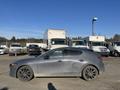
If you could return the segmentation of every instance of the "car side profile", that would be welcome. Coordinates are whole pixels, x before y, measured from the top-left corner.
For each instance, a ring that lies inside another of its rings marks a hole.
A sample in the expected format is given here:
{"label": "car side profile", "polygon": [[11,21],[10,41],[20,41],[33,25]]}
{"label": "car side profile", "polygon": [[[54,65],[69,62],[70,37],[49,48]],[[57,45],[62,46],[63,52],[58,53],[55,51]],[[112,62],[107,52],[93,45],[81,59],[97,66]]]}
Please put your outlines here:
{"label": "car side profile", "polygon": [[64,77],[69,76],[78,76],[82,77],[86,80],[90,80],[94,79],[100,74],[104,71],[104,65],[100,57],[90,50],[81,48],[65,47],[63,48],[59,48],[51,50],[35,58],[30,58],[22,60],[19,60],[10,64],[10,76],[17,78],[20,80],[25,81],[29,81],[35,77],[56,77],[60,76]]}

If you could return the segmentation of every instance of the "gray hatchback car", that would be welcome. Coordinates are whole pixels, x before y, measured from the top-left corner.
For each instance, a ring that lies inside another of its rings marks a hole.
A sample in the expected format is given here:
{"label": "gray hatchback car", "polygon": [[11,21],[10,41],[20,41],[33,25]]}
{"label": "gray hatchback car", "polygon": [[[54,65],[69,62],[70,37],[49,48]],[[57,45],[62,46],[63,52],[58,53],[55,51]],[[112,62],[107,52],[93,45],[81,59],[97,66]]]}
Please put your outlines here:
{"label": "gray hatchback car", "polygon": [[96,54],[90,50],[81,48],[66,47],[64,48],[59,48],[51,50],[37,57],[33,58],[28,58],[23,60],[19,60],[10,64],[10,76],[17,78],[20,80],[25,81],[29,81],[35,77],[61,77],[72,76],[83,77],[83,79],[87,80],[91,80],[96,78],[99,74],[104,71],[104,65],[99,55]]}

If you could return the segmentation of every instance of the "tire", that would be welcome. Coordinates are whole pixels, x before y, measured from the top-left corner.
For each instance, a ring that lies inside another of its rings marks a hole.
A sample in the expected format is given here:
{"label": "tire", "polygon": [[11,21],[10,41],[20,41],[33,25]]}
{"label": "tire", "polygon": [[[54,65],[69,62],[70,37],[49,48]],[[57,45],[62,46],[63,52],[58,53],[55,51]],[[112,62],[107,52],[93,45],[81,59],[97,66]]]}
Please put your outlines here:
{"label": "tire", "polygon": [[22,81],[29,81],[33,79],[34,75],[32,69],[28,66],[21,66],[17,71],[17,78]]}
{"label": "tire", "polygon": [[116,57],[120,56],[119,55],[117,51],[114,51],[114,56]]}
{"label": "tire", "polygon": [[98,76],[98,72],[97,68],[91,65],[89,65],[85,67],[82,72],[82,76],[84,80],[88,81],[94,79]]}

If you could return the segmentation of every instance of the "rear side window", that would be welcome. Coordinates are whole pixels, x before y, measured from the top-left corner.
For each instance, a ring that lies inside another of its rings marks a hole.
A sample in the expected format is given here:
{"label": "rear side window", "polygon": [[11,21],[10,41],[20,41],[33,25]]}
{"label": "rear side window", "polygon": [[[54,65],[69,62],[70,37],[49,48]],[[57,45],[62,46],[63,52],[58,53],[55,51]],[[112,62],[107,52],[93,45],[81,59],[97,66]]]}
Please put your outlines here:
{"label": "rear side window", "polygon": [[64,50],[63,53],[65,56],[69,56],[68,55],[72,56],[75,55],[73,56],[77,55],[81,55],[82,53],[82,51],[78,50]]}

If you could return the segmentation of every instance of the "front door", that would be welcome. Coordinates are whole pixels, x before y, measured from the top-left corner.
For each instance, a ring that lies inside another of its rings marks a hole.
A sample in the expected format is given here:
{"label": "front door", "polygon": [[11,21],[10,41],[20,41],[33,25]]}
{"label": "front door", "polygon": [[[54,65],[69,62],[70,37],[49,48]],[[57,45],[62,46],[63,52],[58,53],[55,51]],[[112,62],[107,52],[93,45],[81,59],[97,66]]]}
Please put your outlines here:
{"label": "front door", "polygon": [[39,64],[39,69],[38,67],[39,71],[40,76],[61,76],[63,72],[65,72],[66,69],[65,68],[64,58],[63,54],[63,50],[57,49],[55,50],[54,50],[48,54],[44,56],[44,61],[40,63]]}

